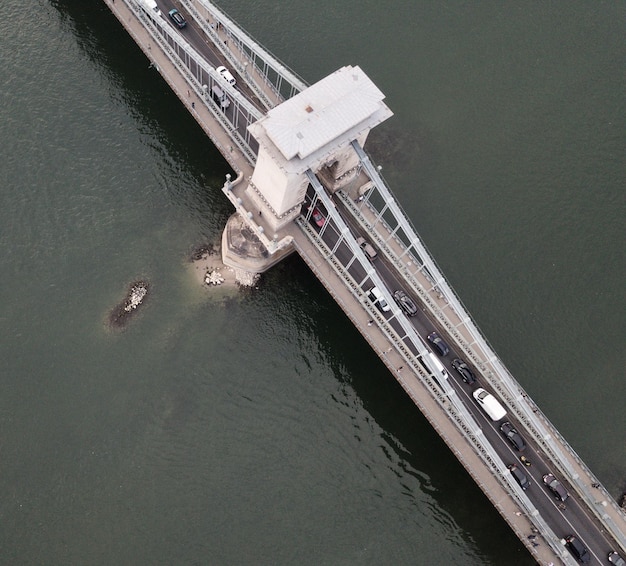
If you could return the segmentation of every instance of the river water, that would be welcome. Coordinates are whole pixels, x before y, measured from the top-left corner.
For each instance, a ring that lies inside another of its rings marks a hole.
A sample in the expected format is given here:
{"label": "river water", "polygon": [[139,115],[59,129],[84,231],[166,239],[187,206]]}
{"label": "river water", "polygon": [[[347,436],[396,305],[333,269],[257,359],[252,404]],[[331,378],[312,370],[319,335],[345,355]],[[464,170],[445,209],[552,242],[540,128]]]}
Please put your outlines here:
{"label": "river water", "polygon": [[[294,256],[268,272],[254,291],[209,293],[196,285],[186,260],[196,245],[217,240],[232,209],[219,189],[229,168],[103,3],[74,0],[36,0],[27,10],[19,0],[2,0],[0,14],[5,27],[0,44],[1,241],[0,390],[1,509],[0,558],[1,564],[330,564],[533,564],[529,555],[307,268]],[[397,2],[232,0],[220,6],[310,84],[346,64],[359,64],[385,94],[395,116],[372,133],[369,147],[396,195],[464,302],[509,368],[616,498],[626,487],[626,444],[624,440],[624,247],[626,3],[572,0],[551,2]],[[121,333],[110,332],[105,323],[109,310],[123,298],[130,280],[148,277],[154,290],[144,311]]]}

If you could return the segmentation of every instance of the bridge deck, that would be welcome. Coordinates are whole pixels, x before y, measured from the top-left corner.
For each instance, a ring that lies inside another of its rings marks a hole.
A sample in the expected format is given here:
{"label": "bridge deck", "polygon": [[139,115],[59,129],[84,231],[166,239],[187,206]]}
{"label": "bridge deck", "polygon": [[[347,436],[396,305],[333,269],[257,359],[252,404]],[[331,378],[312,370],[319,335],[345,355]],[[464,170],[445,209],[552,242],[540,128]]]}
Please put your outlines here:
{"label": "bridge deck", "polygon": [[[526,538],[534,523],[486,466],[466,437],[452,421],[440,403],[424,386],[400,352],[390,346],[389,336],[376,325],[368,325],[371,315],[321,254],[319,248],[297,223],[292,223],[282,230],[277,239],[291,237],[296,250],[316,275],[443,439],[535,558],[544,565],[558,558],[565,563],[574,562],[568,552],[558,552],[546,545],[531,547]],[[219,150],[237,174],[239,183],[234,183],[233,194],[244,201],[244,206],[251,207],[246,201],[245,188],[253,170],[249,157],[234,144],[230,134],[209,110],[181,72],[155,43],[141,22],[122,0],[105,0],[110,8]],[[599,520],[610,522],[623,532],[626,518],[602,487],[594,492],[597,480],[565,443],[562,451],[572,478],[582,487],[581,497],[594,501],[590,506]],[[458,313],[447,304],[423,273],[415,269],[411,274],[429,294],[429,301],[447,314],[455,328],[469,345],[473,341]],[[542,421],[553,440],[560,442],[560,434],[538,409],[520,387],[517,402],[526,405],[526,409]],[[404,251],[395,240],[383,235],[386,245],[390,246],[399,258]],[[254,223],[268,231],[264,219],[255,214]],[[490,366],[492,360],[483,360],[484,371],[496,371]],[[233,58],[241,57],[241,53],[235,49],[231,54]],[[363,213],[373,221],[372,213],[364,208]],[[220,34],[222,41],[227,37],[222,30]],[[598,493],[595,499],[590,493]]]}

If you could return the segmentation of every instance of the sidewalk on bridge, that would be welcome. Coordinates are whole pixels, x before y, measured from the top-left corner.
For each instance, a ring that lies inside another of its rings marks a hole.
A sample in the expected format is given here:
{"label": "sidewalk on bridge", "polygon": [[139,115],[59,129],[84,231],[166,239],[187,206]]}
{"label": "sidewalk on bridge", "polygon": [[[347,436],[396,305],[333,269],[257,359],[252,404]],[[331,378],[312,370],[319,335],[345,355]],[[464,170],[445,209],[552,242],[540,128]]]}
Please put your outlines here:
{"label": "sidewalk on bridge", "polygon": [[253,169],[241,151],[232,144],[228,134],[204,103],[200,92],[191,91],[187,82],[178,69],[169,59],[161,49],[154,45],[154,40],[129,8],[124,1],[105,0],[107,5],[133,38],[156,69],[161,75],[224,157],[237,175],[242,174],[246,177],[250,177]]}
{"label": "sidewalk on bridge", "polygon": [[557,559],[546,543],[534,547],[526,536],[533,534],[531,521],[501,485],[460,431],[452,422],[446,413],[394,347],[380,328],[375,324],[367,324],[376,315],[367,311],[328,263],[320,255],[319,251],[294,223],[287,233],[293,236],[297,252],[309,266],[336,301],[340,307],[369,344],[447,445],[536,560],[541,564],[547,564]]}
{"label": "sidewalk on bridge", "polygon": [[[474,450],[441,409],[437,402],[414,374],[376,325],[368,326],[368,321],[372,315],[362,306],[296,225],[292,225],[286,232],[293,236],[299,253],[337,301],[340,306],[434,427],[445,440],[464,466],[518,535],[523,542],[530,527],[530,522],[519,510],[509,495],[486,468]],[[104,0],[108,6],[128,31],[150,61],[160,73],[238,175],[242,175],[244,188],[252,173],[252,167],[242,153],[231,144],[228,134],[202,101],[200,92],[191,91],[185,78],[166,56],[123,1]],[[537,548],[529,548],[530,552],[544,564],[555,558],[548,550],[546,544]],[[615,514],[614,506],[608,505],[602,510],[612,516],[617,524],[624,526],[624,515]],[[588,477],[587,472],[572,458],[572,468],[578,469],[581,477]],[[444,308],[441,298],[437,297],[438,304]]]}

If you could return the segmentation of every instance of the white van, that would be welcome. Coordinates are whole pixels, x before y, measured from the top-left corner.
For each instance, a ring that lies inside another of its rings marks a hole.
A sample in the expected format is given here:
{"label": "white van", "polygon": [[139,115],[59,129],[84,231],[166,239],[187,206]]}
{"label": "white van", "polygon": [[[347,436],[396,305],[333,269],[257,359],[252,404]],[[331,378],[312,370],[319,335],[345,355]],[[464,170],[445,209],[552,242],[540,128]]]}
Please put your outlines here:
{"label": "white van", "polygon": [[157,5],[155,0],[140,0],[140,3],[145,10],[152,16],[161,16],[161,13]]}
{"label": "white van", "polygon": [[219,86],[215,85],[211,88],[211,94],[213,99],[219,104],[221,109],[224,110],[230,106],[230,101],[222,89]]}
{"label": "white van", "polygon": [[506,411],[493,395],[492,395],[482,388],[478,388],[473,392],[473,396],[484,411],[493,421],[499,421],[506,415]]}
{"label": "white van", "polygon": [[427,371],[434,372],[433,376],[439,385],[443,388],[443,384],[447,381],[448,377],[448,373],[446,369],[438,358],[432,352],[428,352],[425,357],[427,358],[430,367],[426,367]]}
{"label": "white van", "polygon": [[383,312],[387,312],[391,310],[389,305],[382,295],[381,291],[376,287],[372,287],[367,293],[370,300]]}

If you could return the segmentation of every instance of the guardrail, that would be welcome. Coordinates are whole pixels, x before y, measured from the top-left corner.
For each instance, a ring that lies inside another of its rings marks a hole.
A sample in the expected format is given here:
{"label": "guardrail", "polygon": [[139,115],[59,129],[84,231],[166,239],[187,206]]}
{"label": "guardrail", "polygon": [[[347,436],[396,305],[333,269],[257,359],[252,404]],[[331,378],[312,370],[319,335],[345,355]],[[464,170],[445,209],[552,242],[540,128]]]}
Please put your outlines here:
{"label": "guardrail", "polygon": [[[543,518],[524,492],[512,477],[507,467],[486,439],[480,426],[462,402],[457,399],[456,392],[444,393],[441,388],[424,369],[415,356],[407,347],[403,340],[388,322],[371,303],[363,290],[306,219],[302,214],[295,222],[320,253],[314,259],[321,256],[357,300],[370,318],[377,321],[379,327],[385,334],[387,338],[421,382],[425,389],[436,401],[441,410],[456,427],[503,488],[516,502],[522,513],[532,523],[546,543],[567,564],[576,564],[569,554],[565,552],[559,538]],[[344,302],[340,295],[336,293],[327,276],[320,271],[315,261],[298,245],[296,239],[295,244],[299,254],[333,297],[337,303],[356,326],[387,365],[389,365],[387,352],[379,350],[362,327],[352,308]],[[460,451],[456,449],[455,443],[435,419],[423,411],[431,424],[498,509],[506,517],[504,510],[491,495]],[[417,406],[423,409],[423,402],[399,372],[393,371],[395,377]],[[328,203],[327,209],[332,217],[332,205]],[[508,523],[515,527],[510,517]],[[361,259],[368,264],[367,259]]]}
{"label": "guardrail", "polygon": [[[353,146],[361,161],[363,167],[383,198],[385,209],[390,211],[406,235],[411,237],[411,247],[417,252],[416,256],[396,234],[397,228],[391,228],[368,198],[365,204],[375,217],[375,222],[370,222],[346,194],[338,194],[339,198],[388,259],[411,285],[412,289],[420,296],[431,313],[449,333],[455,344],[473,360],[476,366],[482,370],[483,375],[529,434],[543,450],[561,474],[567,478],[591,510],[603,523],[622,547],[626,547],[626,534],[601,507],[610,504],[619,515],[625,515],[610,495],[602,487],[604,498],[600,505],[588,485],[599,483],[591,471],[558,431],[531,400],[528,395],[508,370],[478,328],[419,237],[417,233],[369,158],[356,141]],[[402,255],[412,259],[425,276],[454,312],[460,322],[457,326],[431,297],[431,289],[424,288],[388,244],[390,238],[403,250]],[[564,449],[586,475],[589,481],[584,481],[572,467],[562,449]],[[473,339],[469,343],[457,328],[462,325]],[[390,237],[384,238],[376,228],[381,225]],[[476,345],[484,358],[477,356]]]}
{"label": "guardrail", "polygon": [[[201,99],[214,117],[229,134],[233,141],[251,163],[256,163],[256,153],[227,118],[210,95],[210,88],[206,88],[205,79],[209,78],[209,85],[216,84],[222,85],[219,76],[211,65],[168,24],[159,17],[147,13],[136,0],[122,0],[135,15],[150,35],[155,43],[178,70],[194,93]],[[232,91],[233,103],[237,105],[237,110],[248,123],[258,120],[262,115],[238,92]],[[177,89],[175,85],[170,82],[171,88],[178,94],[179,98],[184,99],[184,94]],[[134,36],[137,43],[141,45],[141,41]],[[152,47],[148,46],[148,52]]]}
{"label": "guardrail", "polygon": [[[218,7],[207,0],[192,0],[204,8],[213,20],[208,26],[203,26],[204,31],[215,40],[218,47],[222,50],[222,42],[217,34],[218,26],[224,29],[233,45],[238,47],[243,58],[255,67],[267,86],[272,90],[278,99],[287,99],[307,88],[307,84],[293,71],[263,47]],[[250,85],[268,110],[276,105],[268,98],[260,87],[254,82]],[[223,54],[240,73],[247,74],[245,64],[241,63],[224,49]],[[192,13],[191,0],[181,0],[187,9]],[[270,73],[275,76],[276,83],[270,78]],[[199,16],[197,10],[193,7],[193,12]],[[199,17],[196,21],[201,22],[203,18]],[[216,27],[211,27],[212,23]]]}

